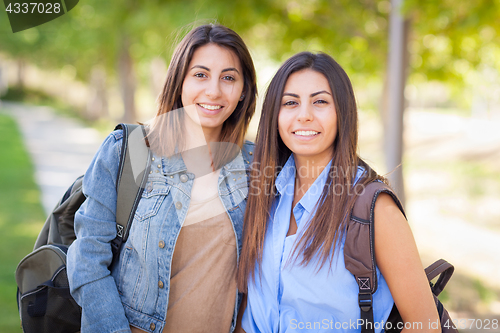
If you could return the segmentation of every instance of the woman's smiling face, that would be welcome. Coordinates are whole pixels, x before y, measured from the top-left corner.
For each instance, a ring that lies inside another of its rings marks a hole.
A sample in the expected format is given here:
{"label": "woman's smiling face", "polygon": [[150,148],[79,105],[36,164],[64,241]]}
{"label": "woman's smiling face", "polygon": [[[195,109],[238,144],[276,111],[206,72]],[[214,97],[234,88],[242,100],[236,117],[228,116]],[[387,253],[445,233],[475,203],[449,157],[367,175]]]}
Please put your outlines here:
{"label": "woman's smiling face", "polygon": [[241,99],[244,86],[244,79],[240,62],[236,54],[230,50],[211,43],[200,47],[196,49],[190,62],[183,83],[181,97],[182,103],[190,119],[203,127],[204,132],[211,132],[212,135],[218,136],[222,128],[223,123],[233,112]]}
{"label": "woman's smiling face", "polygon": [[320,163],[324,161],[328,162],[334,156],[332,147],[337,134],[337,115],[330,86],[325,76],[311,69],[304,69],[290,75],[286,83],[282,98],[278,119],[279,135],[286,146],[299,158],[303,157]]}

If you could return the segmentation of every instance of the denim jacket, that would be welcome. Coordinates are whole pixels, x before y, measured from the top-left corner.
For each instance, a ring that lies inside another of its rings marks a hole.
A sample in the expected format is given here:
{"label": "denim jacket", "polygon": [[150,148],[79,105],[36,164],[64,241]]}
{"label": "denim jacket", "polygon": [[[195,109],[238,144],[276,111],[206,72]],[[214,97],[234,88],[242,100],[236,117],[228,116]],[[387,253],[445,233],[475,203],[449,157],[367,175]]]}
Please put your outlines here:
{"label": "denim jacket", "polygon": [[[175,244],[188,210],[194,175],[188,172],[180,154],[169,158],[154,156],[146,187],[136,211],[127,241],[123,244],[118,259],[109,271],[112,259],[111,242],[116,237],[116,183],[123,133],[119,129],[108,136],[98,151],[84,177],[83,191],[87,198],[75,215],[75,231],[77,238],[69,248],[67,259],[67,271],[72,296],[82,308],[82,321],[81,332],[130,332],[129,324],[149,332],[162,332],[165,322],[169,297],[171,265]],[[247,141],[238,156],[221,169],[218,184],[220,198],[232,223],[237,243],[237,259],[241,249],[243,222],[248,186],[246,173],[254,144]],[[236,296],[231,332],[234,329],[240,299]]]}

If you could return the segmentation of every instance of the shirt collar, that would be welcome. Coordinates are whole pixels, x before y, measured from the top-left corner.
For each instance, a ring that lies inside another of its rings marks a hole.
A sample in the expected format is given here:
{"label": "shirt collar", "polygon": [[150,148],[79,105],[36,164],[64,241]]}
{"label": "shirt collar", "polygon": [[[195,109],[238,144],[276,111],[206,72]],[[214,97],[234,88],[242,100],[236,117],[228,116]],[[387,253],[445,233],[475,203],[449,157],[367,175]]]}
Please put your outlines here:
{"label": "shirt collar", "polygon": [[[325,168],[317,178],[312,185],[298,203],[306,210],[311,213],[319,199],[322,193],[332,161],[330,160]],[[294,158],[294,154],[291,154],[277,178],[275,184],[276,184],[276,188],[280,195],[284,195],[285,194],[293,196],[294,192],[295,178],[296,171]]]}
{"label": "shirt collar", "polygon": [[293,154],[291,154],[284,166],[278,175],[276,179],[275,184],[276,188],[280,195],[284,195],[286,190],[291,187],[292,193],[293,196],[293,189],[295,178],[295,165],[294,158]]}
{"label": "shirt collar", "polygon": [[329,162],[321,173],[316,179],[312,185],[303,196],[298,203],[310,214],[312,213],[316,205],[320,198],[323,191],[330,168],[332,161],[331,159]]}

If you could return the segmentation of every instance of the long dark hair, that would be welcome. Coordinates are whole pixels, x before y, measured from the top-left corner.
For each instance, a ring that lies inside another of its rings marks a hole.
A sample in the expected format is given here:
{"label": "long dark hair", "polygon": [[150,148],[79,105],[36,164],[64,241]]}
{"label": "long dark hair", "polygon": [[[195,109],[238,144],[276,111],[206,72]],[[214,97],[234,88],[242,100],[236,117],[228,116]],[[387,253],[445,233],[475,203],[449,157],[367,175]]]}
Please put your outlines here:
{"label": "long dark hair", "polygon": [[[194,53],[199,47],[212,43],[232,51],[238,57],[243,71],[244,85],[243,91],[244,97],[237,105],[234,111],[223,124],[219,140],[221,142],[230,142],[242,147],[244,137],[250,121],[255,111],[257,90],[256,85],[256,74],[251,56],[244,42],[236,32],[224,26],[216,24],[206,24],[195,28],[188,33],[177,46],[174,52],[167,72],[165,85],[160,96],[157,114],[150,126],[148,137],[150,147],[161,155],[166,156],[174,155],[175,149],[181,149],[185,143],[184,122],[184,112],[177,112],[164,116],[169,112],[183,107],[181,99],[182,87],[189,65]],[[217,169],[234,157],[234,149],[217,150],[213,166]]]}
{"label": "long dark hair", "polygon": [[[358,132],[358,124],[356,100],[349,77],[338,63],[328,55],[323,53],[315,54],[308,52],[303,52],[290,57],[278,70],[267,90],[264,101],[256,141],[256,146],[251,177],[250,187],[244,222],[243,246],[238,269],[238,289],[246,290],[249,276],[255,280],[255,265],[261,263],[265,236],[269,221],[271,208],[276,194],[275,184],[276,176],[286,163],[292,152],[283,142],[278,131],[278,117],[285,86],[290,75],[301,70],[310,69],[325,76],[332,92],[337,118],[337,135],[333,144],[333,160],[320,198],[318,202],[317,209],[306,230],[299,240],[293,252],[292,258],[299,250],[303,257],[300,265],[307,265],[317,253],[320,258],[319,270],[330,257],[330,266],[334,251],[342,235],[355,199],[367,183],[376,179],[385,180],[378,175],[363,161],[357,156]],[[354,191],[352,181],[359,164],[365,169],[363,177]],[[267,171],[262,172],[260,165]]]}

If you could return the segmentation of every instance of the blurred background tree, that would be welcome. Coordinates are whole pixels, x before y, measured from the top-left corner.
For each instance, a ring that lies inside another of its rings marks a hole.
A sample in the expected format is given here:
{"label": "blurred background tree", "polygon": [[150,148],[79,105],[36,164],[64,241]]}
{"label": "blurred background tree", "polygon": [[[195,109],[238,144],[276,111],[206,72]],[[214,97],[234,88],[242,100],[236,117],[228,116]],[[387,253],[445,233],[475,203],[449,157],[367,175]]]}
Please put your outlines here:
{"label": "blurred background tree", "polygon": [[[157,0],[142,2],[135,0],[116,2],[90,0],[82,2],[66,15],[47,24],[15,34],[10,33],[5,13],[0,24],[0,52],[18,61],[19,85],[23,83],[23,65],[29,63],[45,69],[61,70],[88,84],[95,98],[103,100],[93,105],[102,105],[103,110],[89,115],[91,119],[106,112],[106,88],[112,85],[120,87],[124,121],[134,121],[136,105],[135,93],[138,86],[150,83],[150,62],[160,59],[167,63],[177,36],[187,32],[194,22],[216,21],[229,26],[242,35],[257,56],[280,62],[297,52],[305,50],[323,51],[329,53],[345,68],[357,87],[383,82],[386,68],[388,44],[388,22],[392,4],[386,0],[337,1],[315,0],[288,1],[280,0],[250,0],[245,2],[222,0],[215,2],[196,0],[183,1]],[[462,90],[465,82],[472,79],[471,71],[484,70],[498,73],[500,66],[500,0],[460,1],[426,1],[406,0],[403,14],[411,22],[408,40],[409,64],[409,83],[418,83],[430,80],[445,82],[453,90],[455,99],[463,102]],[[378,106],[380,101],[371,100],[371,106]]]}

